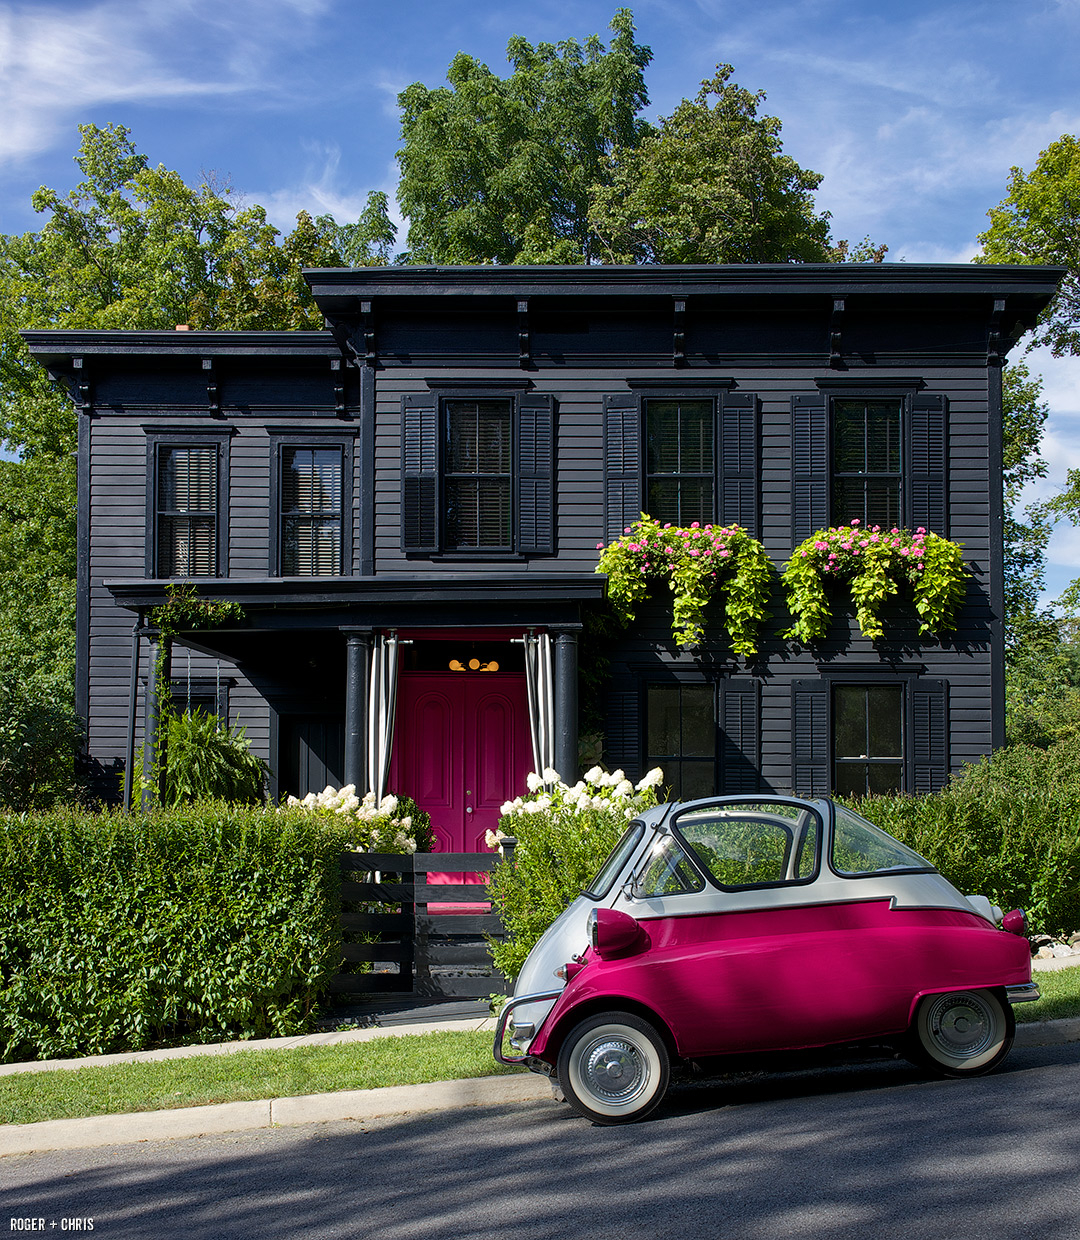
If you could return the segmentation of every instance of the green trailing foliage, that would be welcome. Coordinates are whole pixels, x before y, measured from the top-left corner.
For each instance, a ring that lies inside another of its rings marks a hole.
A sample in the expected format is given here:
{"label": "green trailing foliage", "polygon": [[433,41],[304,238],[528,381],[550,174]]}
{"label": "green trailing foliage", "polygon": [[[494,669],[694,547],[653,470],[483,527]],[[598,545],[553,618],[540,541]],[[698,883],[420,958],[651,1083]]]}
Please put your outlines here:
{"label": "green trailing foliage", "polygon": [[846,582],[856,606],[856,620],[863,635],[874,640],[885,636],[879,610],[903,589],[910,593],[917,616],[920,635],[938,634],[955,628],[955,616],[964,598],[967,576],[960,545],[920,528],[914,532],[900,529],[884,530],[876,526],[864,530],[857,518],[848,525],[817,531],[796,548],[781,576],[794,622],[781,636],[807,644],[824,638],[833,612],[828,589],[834,583]]}
{"label": "green trailing foliage", "polygon": [[31,815],[0,815],[0,1059],[6,1062],[139,1050],[154,1046],[297,1034],[308,1031],[331,976],[341,966],[340,861],[349,831],[302,813],[207,804],[137,816],[60,811]]}
{"label": "green trailing foliage", "polygon": [[608,576],[608,597],[623,623],[630,623],[655,582],[666,580],[674,596],[672,634],[679,646],[694,648],[705,639],[705,610],[715,592],[724,596],[724,626],[736,654],[751,656],[758,651],[758,628],[766,616],[772,571],[763,545],[736,524],[728,527],[693,524],[687,528],[661,523],[644,514],[610,545],[597,544],[602,553],[596,570]]}
{"label": "green trailing foliage", "polygon": [[267,768],[265,763],[250,751],[250,743],[243,728],[227,728],[214,714],[198,709],[181,714],[170,714],[165,722],[167,736],[163,804],[170,806],[204,800],[221,800],[246,804],[257,804],[263,800]]}

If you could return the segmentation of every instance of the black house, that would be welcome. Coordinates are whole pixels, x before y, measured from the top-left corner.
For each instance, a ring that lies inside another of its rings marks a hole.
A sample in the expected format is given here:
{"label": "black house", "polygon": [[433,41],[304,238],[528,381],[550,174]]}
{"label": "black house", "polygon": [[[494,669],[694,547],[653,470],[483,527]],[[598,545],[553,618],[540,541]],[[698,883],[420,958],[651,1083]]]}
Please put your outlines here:
{"label": "black house", "polygon": [[[28,332],[31,351],[70,391],[80,410],[78,705],[87,722],[88,759],[112,788],[153,716],[152,656],[144,619],[176,578],[195,583],[202,598],[240,602],[244,619],[182,636],[170,666],[172,695],[242,725],[271,768],[275,795],[348,782],[409,793],[431,812],[444,848],[475,848],[530,769],[552,764],[570,781],[595,756],[635,777],[659,763],[677,795],[755,789],[929,789],[1003,741],[1001,360],[1052,295],[1061,271],[1037,267],[856,265],[702,267],[396,268],[308,272],[328,328],[324,332]],[[826,639],[808,648],[783,641],[783,595],[758,658],[735,658],[721,631],[690,652],[671,640],[669,601],[657,597],[622,635],[606,639],[607,674],[579,700],[579,663],[595,664],[589,616],[604,604],[597,545],[618,536],[645,508],[661,521],[737,523],[761,540],[777,569],[812,531],[856,516],[935,531],[961,543],[971,578],[957,629],[941,639],[924,639],[899,607],[883,641],[864,640],[841,602]]]}

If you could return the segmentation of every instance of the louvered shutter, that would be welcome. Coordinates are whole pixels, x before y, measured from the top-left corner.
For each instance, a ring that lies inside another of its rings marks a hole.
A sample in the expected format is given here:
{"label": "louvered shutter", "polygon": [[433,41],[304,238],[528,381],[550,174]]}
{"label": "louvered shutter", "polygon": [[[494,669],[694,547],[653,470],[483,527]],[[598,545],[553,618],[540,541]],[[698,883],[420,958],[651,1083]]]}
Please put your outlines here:
{"label": "louvered shutter", "polygon": [[831,788],[830,766],[831,762],[830,693],[829,682],[819,679],[792,682],[792,786],[795,792],[810,796],[826,796]]}
{"label": "louvered shutter", "polygon": [[920,527],[947,537],[947,414],[945,397],[941,394],[916,394],[912,401],[909,437],[908,471],[910,502],[910,524],[913,529]]}
{"label": "louvered shutter", "polygon": [[758,402],[755,395],[747,393],[725,393],[722,399],[719,415],[720,421],[719,438],[720,448],[719,489],[717,508],[718,519],[723,525],[738,524],[754,537],[758,537],[760,502],[760,467]]}
{"label": "louvered shutter", "polygon": [[642,720],[642,701],[637,685],[632,687],[611,689],[605,696],[604,725],[604,757],[610,769],[622,768],[633,778],[637,778],[640,772],[643,749]]}
{"label": "louvered shutter", "polygon": [[629,392],[604,397],[604,445],[605,537],[608,542],[621,536],[625,528],[640,517],[642,506],[642,460],[640,410],[638,398]]}
{"label": "louvered shutter", "polygon": [[548,395],[528,393],[518,397],[518,467],[516,472],[518,527],[517,549],[522,553],[553,554],[555,538],[555,513],[554,472],[555,468],[554,399]]}
{"label": "louvered shutter", "polygon": [[753,793],[760,790],[760,685],[757,680],[723,680],[720,687],[720,709],[721,731],[720,745],[721,765],[719,786],[724,794]]}
{"label": "louvered shutter", "polygon": [[830,480],[828,398],[823,392],[793,396],[791,410],[792,442],[792,542],[797,545],[817,530],[828,526],[830,517]]}
{"label": "louvered shutter", "polygon": [[910,717],[911,792],[926,793],[939,790],[947,783],[949,775],[949,736],[947,686],[946,681],[921,677],[913,682],[910,698]]}
{"label": "louvered shutter", "polygon": [[219,446],[215,443],[196,446],[160,446],[158,458],[157,494],[158,521],[157,538],[157,572],[162,577],[214,576],[217,570]]}
{"label": "louvered shutter", "polygon": [[433,393],[404,396],[402,404],[402,460],[401,529],[402,549],[407,552],[433,552],[439,550],[438,399]]}

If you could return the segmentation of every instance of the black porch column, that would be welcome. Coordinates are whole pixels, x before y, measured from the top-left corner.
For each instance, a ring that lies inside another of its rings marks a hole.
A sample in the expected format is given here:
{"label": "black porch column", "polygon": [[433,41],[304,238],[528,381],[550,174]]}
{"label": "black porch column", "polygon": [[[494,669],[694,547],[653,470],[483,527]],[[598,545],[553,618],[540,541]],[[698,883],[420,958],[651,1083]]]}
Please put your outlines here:
{"label": "black porch column", "polygon": [[555,645],[555,765],[563,782],[572,786],[578,779],[578,652],[576,631],[553,630]]}
{"label": "black porch column", "polygon": [[344,779],[346,784],[354,784],[357,795],[361,797],[367,792],[367,748],[368,702],[371,656],[373,634],[371,630],[346,629],[347,655],[347,667],[345,717]]}

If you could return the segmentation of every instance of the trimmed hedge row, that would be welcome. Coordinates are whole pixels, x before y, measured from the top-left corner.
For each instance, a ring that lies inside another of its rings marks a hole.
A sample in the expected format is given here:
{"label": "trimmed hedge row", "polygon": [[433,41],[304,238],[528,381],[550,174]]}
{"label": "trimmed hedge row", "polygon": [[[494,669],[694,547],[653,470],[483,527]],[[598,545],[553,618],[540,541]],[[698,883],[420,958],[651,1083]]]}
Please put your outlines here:
{"label": "trimmed hedge row", "polygon": [[304,814],[213,803],[158,811],[146,816],[68,811],[0,816],[0,1062],[146,1049],[158,1045],[295,1034],[308,1030],[329,976],[341,967],[339,857],[349,839],[348,827]]}

